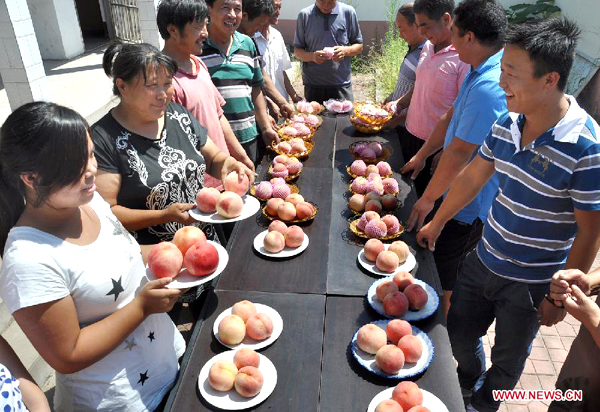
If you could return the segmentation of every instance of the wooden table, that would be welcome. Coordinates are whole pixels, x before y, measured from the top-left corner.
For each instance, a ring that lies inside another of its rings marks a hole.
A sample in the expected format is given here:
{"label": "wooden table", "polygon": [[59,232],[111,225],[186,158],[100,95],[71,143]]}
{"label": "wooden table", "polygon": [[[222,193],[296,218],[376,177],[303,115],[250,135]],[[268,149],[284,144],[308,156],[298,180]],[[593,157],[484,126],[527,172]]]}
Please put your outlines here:
{"label": "wooden table", "polygon": [[[310,240],[309,248],[299,256],[286,260],[267,259],[253,250],[252,244],[254,237],[268,226],[270,221],[260,215],[237,223],[227,247],[230,257],[228,267],[216,280],[215,290],[211,293],[195,326],[188,349],[182,360],[180,375],[167,401],[166,411],[217,410],[203,400],[197,388],[199,371],[212,356],[227,349],[216,341],[212,333],[214,320],[223,310],[244,299],[269,305],[279,311],[284,320],[284,332],[273,345],[260,351],[274,363],[278,372],[278,382],[274,392],[266,401],[250,410],[263,411],[364,411],[372,398],[379,392],[395,385],[397,381],[379,378],[360,367],[348,350],[353,335],[361,325],[382,318],[369,308],[364,297],[369,286],[377,279],[359,268],[356,257],[365,242],[348,231],[347,198],[349,179],[345,169],[353,160],[348,151],[349,144],[358,140],[375,140],[388,143],[394,153],[388,161],[396,171],[404,162],[395,131],[372,136],[357,135],[347,116],[326,117],[314,138],[315,148],[304,164],[304,169],[297,181],[302,196],[320,206],[314,222],[304,228]],[[437,395],[452,412],[464,409],[442,312],[438,310],[435,315],[415,325],[429,334],[435,346],[435,358],[429,368],[415,380],[419,385]],[[401,236],[416,252],[418,265],[414,272],[416,276],[430,284],[440,293],[441,289],[431,253],[417,246],[414,233]],[[396,214],[401,221],[406,221],[417,196],[411,192],[402,208]],[[265,180],[269,161],[265,158],[258,169],[259,180]]]}

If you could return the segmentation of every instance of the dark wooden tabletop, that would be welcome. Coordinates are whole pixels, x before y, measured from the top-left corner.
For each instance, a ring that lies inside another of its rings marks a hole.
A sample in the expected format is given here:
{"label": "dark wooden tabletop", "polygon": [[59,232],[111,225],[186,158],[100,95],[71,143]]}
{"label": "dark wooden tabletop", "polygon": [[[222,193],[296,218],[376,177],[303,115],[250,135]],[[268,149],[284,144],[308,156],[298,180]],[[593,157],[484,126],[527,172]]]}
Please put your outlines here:
{"label": "dark wooden tabletop", "polygon": [[[359,268],[356,256],[365,243],[348,231],[348,219],[351,215],[347,207],[349,177],[345,169],[353,160],[348,150],[350,143],[361,140],[376,140],[387,144],[394,152],[389,162],[396,171],[404,164],[396,131],[370,136],[358,134],[351,125],[347,116],[325,117],[314,138],[315,149],[304,163],[304,169],[296,183],[305,199],[317,203],[319,210],[314,221],[303,227],[310,240],[309,248],[292,259],[276,260],[266,258],[254,250],[252,244],[255,236],[267,228],[270,221],[259,214],[236,224],[227,247],[230,257],[227,268],[216,280],[216,285],[203,308],[182,361],[180,375],[167,401],[166,411],[217,410],[203,400],[197,388],[199,370],[213,356],[228,349],[216,341],[212,333],[213,321],[223,310],[244,299],[266,304],[278,310],[284,321],[284,332],[275,343],[261,352],[275,364],[278,372],[278,382],[274,392],[265,402],[251,410],[290,411],[365,411],[373,396],[398,382],[376,377],[360,367],[348,350],[353,335],[361,325],[382,318],[366,305],[364,297],[370,285],[378,279]],[[417,378],[418,384],[443,400],[451,412],[464,409],[442,311],[438,310],[434,316],[415,325],[428,333],[435,346],[435,359],[425,373]],[[417,268],[412,272],[441,292],[432,253],[417,246],[414,233],[407,233],[400,237],[416,251]],[[396,214],[401,222],[407,220],[416,196],[412,190],[403,206]],[[266,171],[273,156],[269,155],[257,169],[259,181],[267,179]],[[395,172],[395,179],[404,179]]]}
{"label": "dark wooden tabletop", "polygon": [[278,311],[283,320],[283,331],[279,338],[270,346],[258,351],[272,361],[277,371],[277,384],[273,393],[261,404],[249,410],[261,411],[304,412],[317,410],[319,401],[319,378],[321,371],[324,320],[325,314],[325,296],[314,294],[267,293],[244,291],[216,291],[207,298],[204,319],[195,338],[191,341],[187,350],[190,354],[182,365],[177,385],[172,392],[166,410],[177,411],[212,411],[219,410],[206,402],[200,395],[198,388],[198,376],[201,369],[213,356],[229,349],[218,342],[212,332],[214,321],[221,312],[241,300],[249,300],[255,303],[262,303]]}
{"label": "dark wooden tabletop", "polygon": [[[397,385],[399,381],[379,377],[360,366],[351,353],[350,343],[355,332],[363,325],[382,318],[367,306],[364,298],[328,296],[326,306],[325,334],[323,348],[323,359],[319,408],[320,412],[365,411],[373,397],[383,390]],[[440,310],[433,317],[413,324],[429,335],[435,346],[435,355],[431,364],[423,374],[413,379],[420,387],[433,393],[445,403],[449,411],[456,412],[464,409],[447,333],[445,328],[441,325],[443,314]]]}

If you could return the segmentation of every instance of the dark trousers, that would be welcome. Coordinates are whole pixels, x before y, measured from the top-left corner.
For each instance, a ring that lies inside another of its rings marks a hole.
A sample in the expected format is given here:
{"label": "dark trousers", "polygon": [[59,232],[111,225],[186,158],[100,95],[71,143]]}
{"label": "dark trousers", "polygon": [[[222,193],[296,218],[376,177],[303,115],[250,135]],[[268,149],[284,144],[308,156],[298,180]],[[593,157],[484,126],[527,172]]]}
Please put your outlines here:
{"label": "dark trousers", "polygon": [[[420,150],[425,143],[425,141],[413,135],[404,127],[397,127],[401,148],[405,163],[409,162],[414,155]],[[422,196],[431,178],[431,167],[433,158],[437,152],[426,159],[425,166],[420,172],[414,182],[418,197]]]}
{"label": "dark trousers", "polygon": [[343,100],[348,100],[353,101],[352,86],[327,87],[323,86],[313,86],[305,85],[304,87],[305,99],[309,101],[316,101],[320,103],[324,102],[330,99]]}
{"label": "dark trousers", "polygon": [[[540,325],[537,316],[537,311],[542,300],[549,289],[549,283],[537,284],[530,284],[503,278],[490,271],[478,258],[476,251],[472,251],[467,256],[457,280],[451,300],[447,326],[454,357],[458,363],[457,372],[461,388],[475,391],[470,401],[474,408],[481,412],[497,411],[501,401],[493,401],[493,390],[512,390],[518,382],[531,349],[531,345]],[[491,352],[491,366],[486,372],[485,357],[481,338],[495,319],[496,337]]]}
{"label": "dark trousers", "polygon": [[256,167],[260,164],[264,155],[266,151],[266,146],[261,136],[259,135],[253,140],[249,142],[245,143],[241,143],[241,144],[249,158],[253,161]]}

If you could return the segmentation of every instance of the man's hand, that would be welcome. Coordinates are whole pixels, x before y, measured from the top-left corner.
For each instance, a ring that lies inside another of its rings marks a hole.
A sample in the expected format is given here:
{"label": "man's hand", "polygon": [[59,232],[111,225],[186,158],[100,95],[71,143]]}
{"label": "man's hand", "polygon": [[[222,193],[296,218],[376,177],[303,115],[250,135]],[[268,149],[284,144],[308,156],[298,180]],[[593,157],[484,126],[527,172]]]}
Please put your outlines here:
{"label": "man's hand", "polygon": [[225,181],[226,176],[235,171],[238,175],[238,179],[240,184],[242,183],[244,174],[247,178],[251,185],[254,183],[256,174],[253,170],[243,163],[237,160],[231,156],[227,159],[223,165],[221,172],[221,180]]}
{"label": "man's hand", "polygon": [[165,217],[168,222],[177,222],[185,225],[189,225],[197,221],[189,215],[188,211],[194,208],[196,206],[192,203],[174,203],[164,210]]}
{"label": "man's hand", "polygon": [[276,125],[277,120],[281,117],[282,114],[280,110],[280,107],[275,104],[271,99],[267,98],[266,101],[267,101],[267,105],[269,112],[269,116],[273,119],[274,119]]}
{"label": "man's hand", "polygon": [[586,296],[583,292],[577,285],[573,284],[571,287],[571,295],[564,302],[565,309],[574,317],[581,322],[584,323],[588,320],[595,318],[596,325],[600,319],[600,308],[590,297]]}
{"label": "man's hand", "polygon": [[572,285],[576,285],[585,294],[589,294],[591,287],[589,277],[584,273],[578,269],[568,269],[564,270],[561,270],[555,273],[552,277],[550,287],[550,296],[554,301],[563,302],[569,297],[572,292]]}
{"label": "man's hand", "polygon": [[421,247],[426,248],[433,252],[435,249],[435,244],[443,228],[436,225],[432,221],[427,224],[418,232],[416,236],[417,242]]}
{"label": "man's hand", "polygon": [[333,61],[338,62],[342,60],[346,57],[347,57],[347,50],[346,46],[335,46],[334,49],[334,54],[332,58]]}
{"label": "man's hand", "polygon": [[399,99],[395,100],[392,100],[385,102],[384,108],[388,111],[395,111],[393,110],[397,107]]}
{"label": "man's hand", "polygon": [[400,171],[401,174],[405,174],[412,171],[411,180],[415,180],[418,175],[422,170],[425,166],[425,159],[422,159],[418,152],[404,165]]}
{"label": "man's hand", "polygon": [[279,136],[277,132],[271,127],[269,127],[262,132],[262,137],[264,141],[267,146],[271,146],[271,143],[274,142],[277,144],[280,142]]}
{"label": "man's hand", "polygon": [[282,115],[287,118],[291,118],[294,112],[294,108],[291,104],[287,103],[283,103],[279,108]]}
{"label": "man's hand", "polygon": [[424,197],[420,197],[414,205],[407,223],[407,231],[412,231],[416,224],[416,230],[420,231],[423,225],[425,219],[433,209],[434,205],[434,202],[428,200]]}
{"label": "man's hand", "polygon": [[567,311],[563,308],[557,307],[547,300],[543,299],[538,310],[538,317],[541,325],[546,326],[551,326],[557,324],[565,318]]}
{"label": "man's hand", "polygon": [[320,50],[313,53],[313,62],[317,64],[321,64],[328,60],[324,51]]}

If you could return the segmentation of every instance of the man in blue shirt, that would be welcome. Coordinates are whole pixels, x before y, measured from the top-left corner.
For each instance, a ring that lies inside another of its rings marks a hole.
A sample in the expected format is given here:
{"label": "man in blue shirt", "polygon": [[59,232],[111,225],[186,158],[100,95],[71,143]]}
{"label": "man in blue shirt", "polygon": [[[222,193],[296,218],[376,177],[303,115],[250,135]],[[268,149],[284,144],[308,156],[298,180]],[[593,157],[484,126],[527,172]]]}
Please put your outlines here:
{"label": "man in blue shirt", "polygon": [[[588,272],[600,246],[600,126],[577,104],[576,99],[563,93],[574,58],[579,29],[569,19],[557,19],[533,21],[509,27],[501,67],[500,85],[505,92],[509,112],[496,121],[475,158],[459,175],[434,218],[417,234],[417,241],[432,248],[445,224],[475,197],[495,172],[499,181],[498,194],[494,199],[478,245],[466,258],[455,286],[448,316],[448,330],[454,356],[458,362],[458,376],[462,389],[474,391],[467,411],[496,411],[500,405],[497,390],[512,390],[518,381],[540,325],[552,325],[565,318],[565,309],[547,294],[552,275],[562,268]],[[486,372],[485,357],[480,339],[495,320],[496,335],[491,354],[492,366]]]}
{"label": "man in blue shirt", "polygon": [[336,0],[316,0],[315,4],[301,10],[297,19],[294,43],[294,53],[302,62],[302,72],[306,100],[322,102],[331,98],[352,100],[350,57],[360,54],[363,48],[362,41],[362,36],[354,8]]}
{"label": "man in blue shirt", "polygon": [[[423,169],[426,159],[443,146],[444,152],[435,172],[422,196],[414,206],[408,221],[408,230],[420,229],[427,215],[433,210],[434,204],[450,187],[457,175],[473,158],[496,120],[507,112],[505,95],[499,84],[503,39],[507,24],[503,7],[494,0],[465,0],[456,8],[451,40],[461,60],[471,66],[471,71],[466,78],[452,107],[440,120],[430,137],[419,151],[402,169],[402,174],[413,170],[413,178]],[[446,224],[436,244],[434,255],[444,294],[443,305],[447,316],[453,288],[460,267],[466,255],[475,247],[481,236],[483,224],[498,186],[497,178],[493,177],[471,203],[466,206]]]}

